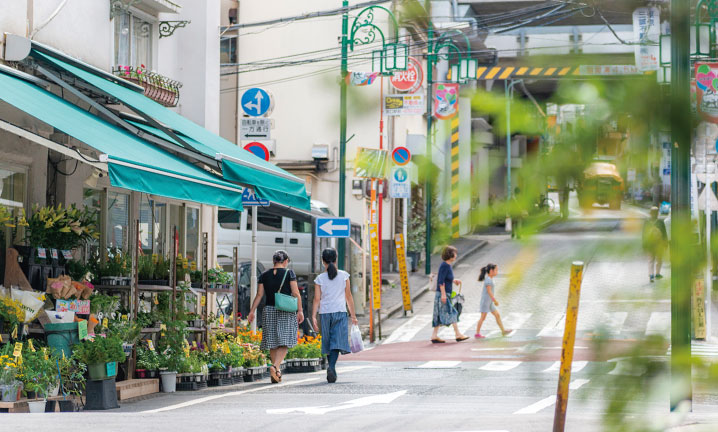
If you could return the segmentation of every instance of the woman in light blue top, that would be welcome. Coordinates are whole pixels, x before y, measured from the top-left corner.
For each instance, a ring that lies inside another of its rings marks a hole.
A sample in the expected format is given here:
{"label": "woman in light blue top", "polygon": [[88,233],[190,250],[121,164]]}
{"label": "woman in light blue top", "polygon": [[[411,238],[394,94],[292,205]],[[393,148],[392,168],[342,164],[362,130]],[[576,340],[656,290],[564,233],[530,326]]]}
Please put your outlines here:
{"label": "woman in light blue top", "polygon": [[493,279],[498,273],[498,267],[494,264],[489,264],[482,269],[478,280],[484,283],[479,310],[481,316],[477,324],[475,338],[479,339],[486,338],[480,332],[483,323],[488,313],[493,314],[500,329],[504,336],[508,335],[513,330],[504,328],[500,315],[496,307],[500,304],[495,296],[495,287]]}
{"label": "woman in light blue top", "polygon": [[[315,290],[313,306],[313,321],[315,328],[321,328],[322,343],[322,354],[328,356],[329,363],[327,371],[327,382],[332,383],[337,381],[336,364],[340,353],[345,354],[350,353],[347,313],[347,306],[354,325],[358,324],[354,308],[354,303],[350,288],[349,273],[336,269],[337,251],[332,248],[327,248],[322,253],[322,260],[326,270],[315,279]],[[317,313],[319,313],[321,327],[317,326]]]}

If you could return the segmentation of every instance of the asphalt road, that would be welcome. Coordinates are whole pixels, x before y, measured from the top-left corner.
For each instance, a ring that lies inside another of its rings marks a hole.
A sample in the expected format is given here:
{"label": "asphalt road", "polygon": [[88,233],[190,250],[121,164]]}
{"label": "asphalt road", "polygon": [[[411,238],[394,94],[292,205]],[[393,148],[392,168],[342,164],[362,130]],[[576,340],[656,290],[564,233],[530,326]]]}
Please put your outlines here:
{"label": "asphalt road", "polygon": [[[669,416],[667,362],[670,309],[668,286],[670,269],[664,269],[665,280],[652,285],[648,280],[646,260],[640,255],[638,235],[641,219],[619,219],[626,214],[619,213],[606,218],[580,216],[569,222],[576,230],[558,226],[550,232],[520,243],[503,236],[491,236],[490,244],[456,267],[456,276],[462,280],[466,301],[459,328],[473,337],[480,294],[477,278],[479,268],[490,262],[498,264],[500,273],[495,279],[501,314],[515,333],[502,338],[490,316],[482,332],[489,338],[456,343],[450,330],[440,334],[450,341],[443,345],[430,344],[432,296],[426,294],[415,303],[413,315],[391,319],[383,323],[385,339],[360,354],[341,357],[338,383],[327,384],[324,373],[285,375],[284,384],[274,385],[264,382],[158,396],[123,404],[119,410],[70,414],[4,415],[1,429],[11,431],[34,430],[168,431],[203,430],[311,431],[322,430],[469,431],[548,431],[552,426],[570,263],[579,259],[586,263],[579,310],[579,325],[566,431],[618,430],[605,421],[619,417],[608,413],[610,402],[625,401],[627,431],[649,426],[661,431],[681,418]],[[705,385],[706,376],[694,376],[694,407],[688,422],[714,422],[703,430],[718,430],[718,388]],[[718,361],[718,347],[698,343],[694,348],[706,362]],[[647,339],[655,342],[640,351],[640,362],[633,364],[625,356]]]}

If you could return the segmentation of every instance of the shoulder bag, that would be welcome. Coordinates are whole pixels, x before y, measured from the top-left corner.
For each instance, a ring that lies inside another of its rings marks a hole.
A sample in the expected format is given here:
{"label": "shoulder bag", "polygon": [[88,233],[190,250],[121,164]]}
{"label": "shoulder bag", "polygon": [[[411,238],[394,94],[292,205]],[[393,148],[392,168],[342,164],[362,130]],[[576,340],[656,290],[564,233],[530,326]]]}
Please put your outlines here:
{"label": "shoulder bag", "polygon": [[291,295],[286,295],[281,293],[287,274],[290,270],[285,269],[284,275],[280,284],[279,288],[275,294],[275,309],[286,312],[292,312],[296,313],[298,311],[298,307],[297,298]]}

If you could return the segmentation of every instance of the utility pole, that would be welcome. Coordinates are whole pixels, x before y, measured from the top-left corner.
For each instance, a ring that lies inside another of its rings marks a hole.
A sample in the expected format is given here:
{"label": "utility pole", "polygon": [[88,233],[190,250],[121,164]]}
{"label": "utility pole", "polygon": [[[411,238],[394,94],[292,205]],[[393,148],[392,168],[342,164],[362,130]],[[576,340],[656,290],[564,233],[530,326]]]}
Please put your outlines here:
{"label": "utility pole", "polygon": [[687,401],[690,405],[692,399],[690,358],[691,352],[690,324],[691,320],[691,286],[693,279],[691,263],[685,256],[693,245],[691,243],[690,186],[691,108],[690,97],[690,11],[691,3],[684,0],[671,0],[671,15],[670,19],[671,33],[671,135],[672,139],[671,164],[671,232],[671,320],[672,324],[671,333],[672,352],[671,357],[671,384],[670,407],[673,412],[681,402]]}
{"label": "utility pole", "polygon": [[[348,71],[347,59],[348,55],[348,42],[347,38],[348,28],[348,0],[343,0],[342,5],[344,9],[342,17],[341,56],[340,108],[340,125],[339,156],[340,160],[339,177],[339,217],[345,217],[346,176],[346,152],[347,106],[347,89],[346,78]],[[345,266],[346,242],[344,238],[338,238],[338,267],[343,270]]]}
{"label": "utility pole", "polygon": [[[432,97],[433,73],[433,56],[432,47],[434,35],[431,12],[431,4],[430,0],[425,0],[425,7],[428,17],[428,40],[427,63],[427,78],[426,119],[427,123],[426,142],[426,158],[428,166],[426,170],[430,169],[432,157],[432,106],[433,102]],[[431,198],[432,198],[431,177],[427,171],[425,174],[425,213],[426,228],[425,251],[426,256],[425,261],[425,272],[427,275],[431,273],[431,245],[432,223],[431,213],[432,209]]]}

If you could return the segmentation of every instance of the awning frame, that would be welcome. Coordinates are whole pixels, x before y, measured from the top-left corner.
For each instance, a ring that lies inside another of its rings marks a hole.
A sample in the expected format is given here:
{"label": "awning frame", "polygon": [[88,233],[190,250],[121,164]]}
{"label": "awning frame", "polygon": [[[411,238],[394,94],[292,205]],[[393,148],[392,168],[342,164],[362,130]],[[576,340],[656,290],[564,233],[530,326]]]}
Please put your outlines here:
{"label": "awning frame", "polygon": [[241,160],[225,154],[221,153],[217,153],[215,157],[217,161],[227,160],[242,166],[250,168],[279,177],[292,181],[299,184],[305,184],[305,182],[299,178],[295,176],[288,173],[277,172],[261,166],[255,164],[251,162]]}

